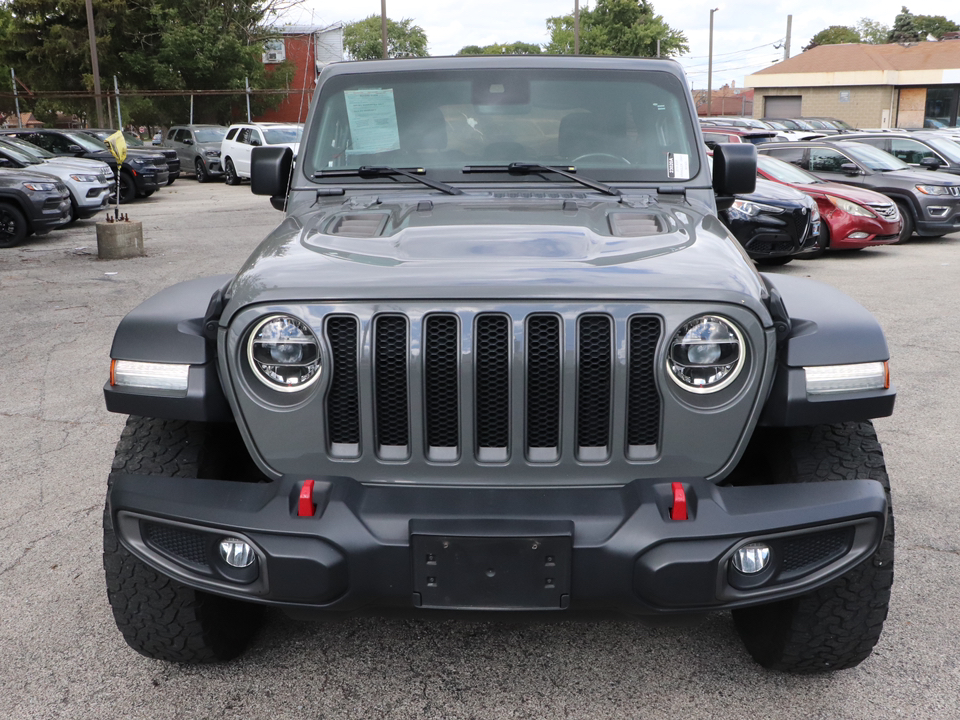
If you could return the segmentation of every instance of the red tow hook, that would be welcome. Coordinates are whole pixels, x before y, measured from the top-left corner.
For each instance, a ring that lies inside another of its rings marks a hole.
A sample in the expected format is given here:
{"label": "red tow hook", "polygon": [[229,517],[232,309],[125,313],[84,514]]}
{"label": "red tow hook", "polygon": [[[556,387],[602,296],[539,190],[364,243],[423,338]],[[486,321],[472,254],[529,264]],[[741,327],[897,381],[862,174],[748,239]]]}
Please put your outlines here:
{"label": "red tow hook", "polygon": [[306,479],[299,493],[298,516],[303,517],[310,517],[314,516],[317,507],[313,501],[313,494],[315,482],[313,479]]}
{"label": "red tow hook", "polygon": [[688,520],[687,500],[682,482],[672,482],[673,500],[673,505],[670,512],[670,516],[671,520]]}

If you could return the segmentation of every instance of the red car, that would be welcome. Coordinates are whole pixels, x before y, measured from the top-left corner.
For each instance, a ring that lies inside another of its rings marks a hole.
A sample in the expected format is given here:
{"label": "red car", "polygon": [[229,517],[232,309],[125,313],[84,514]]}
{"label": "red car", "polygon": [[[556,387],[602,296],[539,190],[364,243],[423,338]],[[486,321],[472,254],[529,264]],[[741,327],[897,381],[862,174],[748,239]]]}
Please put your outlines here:
{"label": "red car", "polygon": [[838,183],[826,182],[794,165],[763,154],[758,156],[758,176],[787,185],[808,194],[816,200],[823,221],[821,227],[821,245],[824,249],[849,250],[900,242],[903,225],[897,206],[885,195],[869,190]]}

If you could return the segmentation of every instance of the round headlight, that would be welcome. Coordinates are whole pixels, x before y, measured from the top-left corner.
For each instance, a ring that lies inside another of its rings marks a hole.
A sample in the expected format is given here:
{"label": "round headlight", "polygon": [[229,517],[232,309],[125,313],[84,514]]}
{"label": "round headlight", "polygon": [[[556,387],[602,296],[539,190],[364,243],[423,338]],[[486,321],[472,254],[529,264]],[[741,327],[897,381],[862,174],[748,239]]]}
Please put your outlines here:
{"label": "round headlight", "polygon": [[670,343],[667,361],[668,374],[679,386],[691,392],[703,394],[719,391],[733,382],[740,372],[744,363],[744,342],[740,331],[733,322],[718,316],[706,315],[688,321],[677,330]]}
{"label": "round headlight", "polygon": [[253,329],[248,342],[248,360],[256,376],[265,384],[273,389],[285,392],[293,392],[306,388],[319,378],[321,370],[319,344],[314,334],[305,323],[291,316],[279,315],[266,318]]}

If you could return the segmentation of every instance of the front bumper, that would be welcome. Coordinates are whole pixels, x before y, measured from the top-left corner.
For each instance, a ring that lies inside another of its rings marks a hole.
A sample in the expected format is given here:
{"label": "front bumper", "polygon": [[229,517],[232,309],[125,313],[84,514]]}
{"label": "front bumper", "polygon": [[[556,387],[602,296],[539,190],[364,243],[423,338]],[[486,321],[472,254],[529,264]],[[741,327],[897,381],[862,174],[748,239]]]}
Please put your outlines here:
{"label": "front bumper", "polygon": [[921,204],[922,216],[917,218],[915,225],[917,234],[921,236],[937,236],[953,232],[960,231],[960,199],[953,196],[925,196]]}
{"label": "front bumper", "polygon": [[[114,473],[108,500],[118,537],[126,548],[161,572],[199,589],[281,607],[294,614],[309,615],[374,608],[440,607],[457,610],[590,610],[617,609],[633,614],[664,615],[710,611],[773,601],[803,593],[831,580],[871,555],[882,539],[887,501],[881,484],[868,480],[790,485],[719,487],[701,478],[683,481],[690,515],[688,520],[671,520],[672,482],[636,481],[620,487],[564,488],[473,488],[365,485],[343,477],[316,478],[313,516],[298,516],[298,499],[306,479],[289,477],[261,484]],[[733,570],[729,559],[739,545],[760,540],[774,547],[772,570],[752,579]],[[255,565],[239,572],[219,558],[217,544],[226,537],[240,537],[255,548]],[[463,593],[465,583],[479,587],[498,572],[505,585],[491,592]],[[447,544],[475,553],[467,565],[438,551]],[[509,555],[522,547],[528,557],[521,562]]]}

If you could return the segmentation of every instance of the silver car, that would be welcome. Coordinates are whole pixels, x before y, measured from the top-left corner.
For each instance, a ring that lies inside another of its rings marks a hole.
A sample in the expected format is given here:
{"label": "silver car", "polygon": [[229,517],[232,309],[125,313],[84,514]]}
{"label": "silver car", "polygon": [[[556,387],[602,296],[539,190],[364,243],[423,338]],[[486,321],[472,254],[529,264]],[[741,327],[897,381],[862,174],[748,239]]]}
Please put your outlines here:
{"label": "silver car", "polygon": [[170,128],[163,142],[163,146],[175,149],[180,159],[181,173],[193,172],[199,182],[206,182],[213,178],[219,178],[224,174],[220,159],[220,147],[227,129],[218,125],[193,125],[177,125]]}

